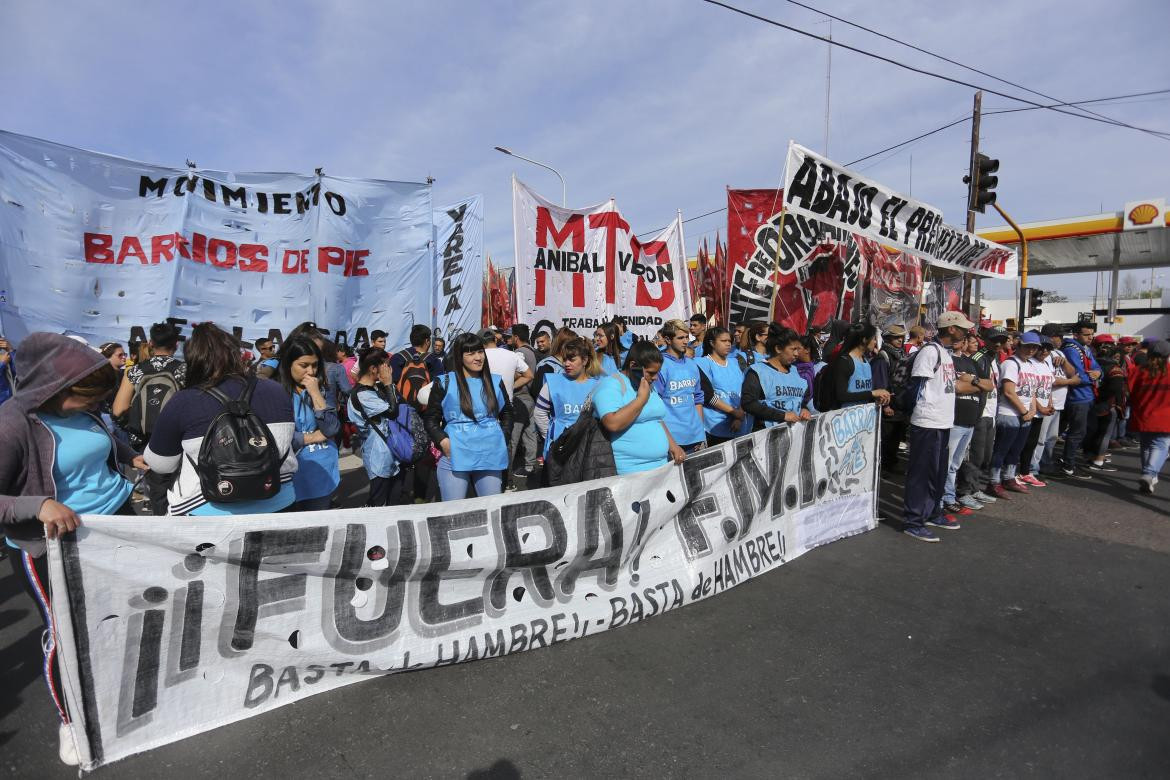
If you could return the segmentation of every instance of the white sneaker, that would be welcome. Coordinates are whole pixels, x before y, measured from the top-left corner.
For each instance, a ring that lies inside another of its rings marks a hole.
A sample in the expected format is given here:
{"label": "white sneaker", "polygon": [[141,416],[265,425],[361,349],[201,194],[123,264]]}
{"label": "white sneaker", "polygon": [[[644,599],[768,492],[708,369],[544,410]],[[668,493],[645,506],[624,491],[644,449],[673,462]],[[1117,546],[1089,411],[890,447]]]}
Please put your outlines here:
{"label": "white sneaker", "polygon": [[74,741],[70,725],[65,723],[61,723],[59,729],[59,758],[65,764],[71,766],[75,766],[79,764],[79,759],[75,742]]}
{"label": "white sneaker", "polygon": [[1157,484],[1158,480],[1156,476],[1143,475],[1139,479],[1139,492],[1146,494],[1153,494],[1155,485]]}
{"label": "white sneaker", "polygon": [[994,503],[998,500],[996,497],[989,495],[984,491],[980,490],[972,494],[975,499],[981,503],[986,504]]}

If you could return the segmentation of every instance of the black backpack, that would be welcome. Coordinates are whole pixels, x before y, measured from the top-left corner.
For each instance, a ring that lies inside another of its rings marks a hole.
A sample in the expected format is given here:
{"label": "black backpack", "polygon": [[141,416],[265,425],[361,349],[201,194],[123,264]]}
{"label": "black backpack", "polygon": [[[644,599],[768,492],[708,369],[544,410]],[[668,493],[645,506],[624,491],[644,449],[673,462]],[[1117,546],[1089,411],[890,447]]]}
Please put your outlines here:
{"label": "black backpack", "polygon": [[911,414],[918,400],[921,387],[926,378],[913,376],[914,363],[931,347],[939,351],[935,353],[937,360],[932,373],[937,372],[942,363],[941,348],[935,341],[922,345],[914,354],[907,357],[895,370],[891,379],[891,407],[898,413],[906,415]]}
{"label": "black backpack", "polygon": [[836,362],[835,360],[824,366],[815,376],[813,386],[813,404],[819,413],[831,411],[841,407],[836,395],[834,380],[834,369]]}
{"label": "black backpack", "polygon": [[[182,388],[176,376],[169,368],[157,369],[149,361],[142,365],[143,377],[135,388],[129,409],[124,417],[125,423],[122,427],[143,443],[148,441],[163,407]],[[172,361],[170,365],[177,365],[179,361]]]}
{"label": "black backpack", "polygon": [[221,503],[232,503],[269,499],[281,490],[280,470],[283,461],[269,427],[251,410],[250,402],[258,380],[249,376],[244,389],[238,399],[231,399],[216,388],[204,390],[223,405],[224,410],[214,417],[203,438],[197,462],[193,462],[205,500]]}

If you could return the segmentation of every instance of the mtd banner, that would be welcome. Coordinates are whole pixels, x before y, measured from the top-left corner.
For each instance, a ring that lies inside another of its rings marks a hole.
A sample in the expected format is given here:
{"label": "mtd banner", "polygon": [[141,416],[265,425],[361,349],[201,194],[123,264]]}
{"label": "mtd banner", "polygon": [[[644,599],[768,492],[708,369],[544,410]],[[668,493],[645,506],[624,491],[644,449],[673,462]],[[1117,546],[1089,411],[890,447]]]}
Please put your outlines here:
{"label": "mtd banner", "polygon": [[482,196],[477,195],[434,212],[434,227],[437,277],[435,281],[435,324],[440,334],[448,341],[460,332],[476,332],[480,327],[483,305],[484,253],[483,234],[484,221]]}
{"label": "mtd banner", "polygon": [[453,664],[539,648],[632,624],[720,593],[829,542],[876,527],[876,406],[866,405],[823,414],[808,422],[781,425],[704,450],[657,470],[563,487],[421,506],[217,518],[141,519],[85,517],[79,531],[49,545],[53,608],[74,734],[87,769],[376,675]]}
{"label": "mtd banner", "polygon": [[618,315],[624,316],[632,331],[651,338],[666,320],[690,317],[692,296],[689,286],[682,226],[680,217],[651,242],[640,242],[612,200],[582,209],[565,209],[546,200],[513,177],[513,199],[518,319],[532,323],[548,320],[554,325],[587,332]]}
{"label": "mtd banner", "polygon": [[356,329],[387,330],[390,344],[405,344],[412,323],[430,324],[435,275],[430,187],[425,184],[274,173],[239,173],[159,167],[0,131],[0,289],[5,290],[0,316],[4,334],[17,341],[30,331],[43,330],[81,335],[91,342],[141,340],[152,323],[173,318],[177,323],[214,321],[248,339],[285,332],[309,319],[330,332],[345,331],[353,343]]}

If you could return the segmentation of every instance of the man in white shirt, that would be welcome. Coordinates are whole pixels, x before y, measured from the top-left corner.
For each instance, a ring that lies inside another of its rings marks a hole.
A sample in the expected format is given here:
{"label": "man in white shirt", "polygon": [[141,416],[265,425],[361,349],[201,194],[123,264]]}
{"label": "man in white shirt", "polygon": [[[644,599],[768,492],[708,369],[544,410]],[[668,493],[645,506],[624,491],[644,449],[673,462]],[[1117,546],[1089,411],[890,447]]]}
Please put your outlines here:
{"label": "man in white shirt", "polygon": [[[521,353],[493,346],[495,342],[495,333],[486,327],[478,333],[485,343],[485,353],[490,373],[498,375],[502,379],[509,401],[513,401],[516,391],[526,386],[534,377],[534,366],[529,366]],[[505,472],[505,481],[511,472],[511,461],[515,453],[515,446],[521,437],[524,427],[530,423],[530,417],[523,412],[523,407],[513,404],[514,419],[512,435],[507,437],[509,446],[509,464]],[[514,484],[509,481],[508,490],[515,490]]]}
{"label": "man in white shirt", "polygon": [[1050,343],[1051,348],[1045,360],[1053,371],[1054,377],[1052,400],[1053,413],[1045,418],[1040,433],[1036,449],[1033,455],[1032,466],[1032,473],[1054,474],[1059,471],[1059,465],[1053,461],[1053,453],[1058,437],[1061,413],[1065,406],[1070,387],[1079,385],[1081,381],[1080,376],[1061,350],[1063,335],[1063,327],[1057,323],[1049,323],[1042,327],[1040,335]]}
{"label": "man in white shirt", "polygon": [[[952,346],[965,338],[968,330],[975,326],[959,311],[946,311],[938,318],[936,339],[923,345],[912,357],[911,381],[918,383],[917,399],[911,414],[908,437],[909,447],[904,496],[903,532],[919,541],[938,542],[938,537],[928,526],[950,530],[960,528],[960,523],[952,517],[943,514],[941,505],[949,464],[949,435],[954,424],[955,398],[957,378],[950,352]],[[978,392],[978,388],[966,380],[960,391],[966,393]]]}
{"label": "man in white shirt", "polygon": [[534,367],[529,367],[521,354],[494,346],[495,340],[495,333],[486,327],[477,334],[485,341],[485,354],[490,372],[501,376],[509,401],[513,398],[516,389],[522,388],[534,378]]}

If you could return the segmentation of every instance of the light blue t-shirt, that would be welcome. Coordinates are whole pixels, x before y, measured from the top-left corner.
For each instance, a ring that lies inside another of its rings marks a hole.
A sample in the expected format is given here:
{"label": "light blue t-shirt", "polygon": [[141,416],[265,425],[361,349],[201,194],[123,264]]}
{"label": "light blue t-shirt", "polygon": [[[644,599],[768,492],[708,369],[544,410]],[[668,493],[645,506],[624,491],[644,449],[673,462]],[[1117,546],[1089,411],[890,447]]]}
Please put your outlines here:
{"label": "light blue t-shirt", "polygon": [[619,372],[619,368],[612,357],[606,353],[602,353],[600,356],[601,364],[603,369],[606,374],[614,374]]}
{"label": "light blue t-shirt", "polygon": [[[442,400],[442,409],[445,422],[445,431],[450,440],[451,456],[449,460],[452,471],[501,471],[508,467],[508,448],[498,418],[490,415],[484,398],[483,381],[480,377],[467,377],[466,381],[475,420],[470,419],[461,411],[458,384],[453,373],[448,373],[434,380],[443,386],[446,392]],[[501,379],[497,374],[489,374],[495,396],[497,411],[503,410],[506,400],[500,387]]]}
{"label": "light blue t-shirt", "polygon": [[[296,453],[298,468],[294,475],[293,483],[297,500],[301,501],[331,495],[340,483],[339,456],[336,444],[328,438],[325,442],[306,444]],[[307,391],[292,394],[296,431],[303,434],[317,431],[318,427],[315,413]]]}
{"label": "light blue t-shirt", "polygon": [[[868,393],[873,390],[872,383],[872,368],[869,362],[856,357],[850,356],[853,364],[853,372],[850,378],[848,389],[851,393],[863,392]],[[872,399],[864,401],[850,401],[842,403],[842,408],[871,403]]]}
{"label": "light blue t-shirt", "polygon": [[704,425],[697,407],[704,403],[698,364],[694,358],[677,358],[667,352],[655,383],[654,388],[666,404],[666,424],[676,443],[684,447],[705,441]]}
{"label": "light blue t-shirt", "polygon": [[[738,409],[742,405],[741,396],[744,374],[738,362],[729,354],[725,365],[721,366],[708,356],[696,359],[697,365],[710,382],[716,398]],[[703,419],[705,430],[710,434],[723,438],[729,438],[750,433],[753,427],[753,418],[748,414],[735,431],[731,429],[732,418],[723,412],[708,406],[704,410]]]}
{"label": "light blue t-shirt", "polygon": [[197,507],[189,512],[189,516],[220,516],[254,514],[270,514],[275,513],[293,504],[297,499],[296,491],[292,482],[283,482],[278,493],[267,499],[226,504],[208,502]]}
{"label": "light blue t-shirt", "polygon": [[[663,425],[666,415],[666,406],[657,393],[651,392],[646,403],[633,423],[624,431],[611,435],[611,443],[618,475],[650,470],[666,464],[668,460],[669,442]],[[602,378],[593,396],[594,415],[599,419],[610,413],[617,411],[635,399],[636,393],[629,380],[623,373]]]}
{"label": "light blue t-shirt", "polygon": [[[807,384],[794,365],[790,365],[787,372],[781,372],[766,361],[761,360],[753,364],[748,370],[757,373],[763,395],[763,403],[779,411],[799,414],[803,405],[803,400],[807,390]],[[777,421],[764,420],[765,427],[772,427],[781,423]]]}
{"label": "light blue t-shirt", "polygon": [[[357,429],[361,457],[368,476],[372,478],[388,478],[398,473],[399,465],[386,441],[389,431],[389,422],[384,418],[377,417],[388,411],[389,403],[372,388],[366,385],[358,384],[348,400],[348,417]],[[377,420],[372,424],[366,419],[365,414]],[[361,410],[355,403],[355,399],[361,403]]]}
{"label": "light blue t-shirt", "polygon": [[583,405],[595,390],[601,378],[593,377],[578,382],[564,374],[549,374],[545,380],[548,392],[551,411],[548,431],[545,442],[544,455],[548,455],[552,442],[577,422]]}
{"label": "light blue t-shirt", "polygon": [[52,433],[55,441],[55,456],[53,474],[57,500],[79,514],[112,515],[125,503],[132,490],[132,484],[120,474],[112,470],[109,464],[112,442],[109,434],[100,422],[89,414],[81,413],[63,417],[42,412],[37,415]]}

